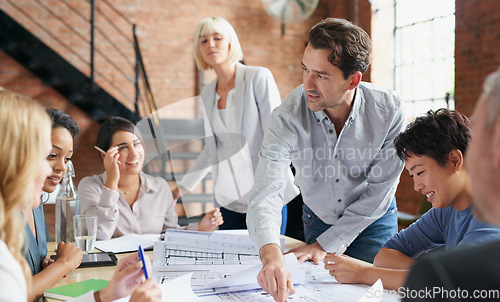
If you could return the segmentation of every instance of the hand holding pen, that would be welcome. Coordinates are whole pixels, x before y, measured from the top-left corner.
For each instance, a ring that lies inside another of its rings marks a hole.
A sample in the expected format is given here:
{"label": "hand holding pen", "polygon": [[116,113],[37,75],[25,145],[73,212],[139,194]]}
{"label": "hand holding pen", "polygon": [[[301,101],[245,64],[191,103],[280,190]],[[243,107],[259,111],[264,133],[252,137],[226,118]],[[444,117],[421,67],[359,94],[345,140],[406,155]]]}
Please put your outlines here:
{"label": "hand holding pen", "polygon": [[147,272],[147,265],[149,262],[147,255],[143,255],[142,260],[139,260],[138,253],[134,253],[121,259],[107,287],[98,293],[102,301],[113,301],[117,299],[131,295],[130,301],[161,301],[161,292],[153,277],[145,281],[143,279],[143,273],[145,269]]}
{"label": "hand holding pen", "polygon": [[[93,147],[104,155],[106,156],[107,154],[107,152],[100,148],[101,147],[95,146]],[[118,160],[117,160],[118,164],[123,164]],[[115,155],[111,156],[113,157],[117,156]],[[116,154],[118,154],[119,157],[118,151]],[[110,149],[112,149],[111,147]]]}
{"label": "hand holding pen", "polygon": [[145,279],[149,279],[149,275],[148,272],[145,258],[144,253],[144,251],[141,245],[139,245],[138,250],[138,255],[139,259],[142,263],[142,268],[145,278]]}

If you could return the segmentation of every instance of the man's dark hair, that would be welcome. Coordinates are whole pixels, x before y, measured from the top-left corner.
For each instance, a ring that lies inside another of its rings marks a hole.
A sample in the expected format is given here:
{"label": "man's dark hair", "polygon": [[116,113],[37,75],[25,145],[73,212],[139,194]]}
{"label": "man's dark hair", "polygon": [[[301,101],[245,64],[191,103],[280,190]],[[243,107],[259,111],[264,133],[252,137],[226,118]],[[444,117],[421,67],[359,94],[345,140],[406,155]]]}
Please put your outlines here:
{"label": "man's dark hair", "polygon": [[79,129],[76,123],[71,116],[70,116],[63,111],[52,108],[48,108],[46,111],[50,117],[52,121],[52,129],[62,127],[68,130],[72,137],[74,141],[76,137],[77,137],[79,133]]}
{"label": "man's dark hair", "polygon": [[368,68],[370,64],[370,59],[371,41],[369,36],[364,30],[344,19],[333,18],[329,18],[320,22],[311,28],[308,37],[308,43],[315,49],[324,49],[332,51],[327,60],[332,64],[338,68],[343,72],[344,80],[357,71],[364,73]]}
{"label": "man's dark hair", "polygon": [[405,160],[412,153],[417,156],[425,155],[435,160],[439,165],[443,166],[447,163],[449,152],[454,149],[458,149],[465,155],[466,150],[471,137],[470,123],[467,117],[457,111],[451,111],[447,109],[440,109],[436,111],[429,110],[425,116],[418,117],[411,123],[407,126],[406,130],[397,136],[394,141],[397,153],[400,159]]}
{"label": "man's dark hair", "polygon": [[119,131],[123,131],[130,132],[135,134],[134,129],[135,131],[135,125],[128,120],[120,117],[110,117],[104,121],[100,128],[97,136],[97,140],[96,145],[100,148],[106,151],[110,148],[112,140],[112,136]]}

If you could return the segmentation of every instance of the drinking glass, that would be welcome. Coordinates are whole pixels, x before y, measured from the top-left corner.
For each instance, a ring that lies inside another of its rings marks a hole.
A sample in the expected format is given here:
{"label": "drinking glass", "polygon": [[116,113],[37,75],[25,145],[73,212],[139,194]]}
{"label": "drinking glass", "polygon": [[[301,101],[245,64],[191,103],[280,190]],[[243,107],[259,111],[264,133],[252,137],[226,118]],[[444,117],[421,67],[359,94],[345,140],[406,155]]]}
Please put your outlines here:
{"label": "drinking glass", "polygon": [[83,251],[81,252],[87,253],[91,252],[94,248],[96,238],[97,228],[97,216],[76,215],[73,217],[74,229],[75,245]]}

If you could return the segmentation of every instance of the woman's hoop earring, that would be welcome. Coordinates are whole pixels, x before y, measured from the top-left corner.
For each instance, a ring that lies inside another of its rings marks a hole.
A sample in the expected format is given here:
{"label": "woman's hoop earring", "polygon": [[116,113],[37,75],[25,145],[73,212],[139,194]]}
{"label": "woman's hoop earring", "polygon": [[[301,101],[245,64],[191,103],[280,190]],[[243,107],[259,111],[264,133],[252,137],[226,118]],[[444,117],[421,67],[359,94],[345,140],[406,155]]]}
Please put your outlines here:
{"label": "woman's hoop earring", "polygon": [[[50,198],[49,194],[44,192],[43,194],[42,192],[41,200],[41,204],[44,204],[48,202]],[[43,198],[45,194],[46,198],[44,201]]]}

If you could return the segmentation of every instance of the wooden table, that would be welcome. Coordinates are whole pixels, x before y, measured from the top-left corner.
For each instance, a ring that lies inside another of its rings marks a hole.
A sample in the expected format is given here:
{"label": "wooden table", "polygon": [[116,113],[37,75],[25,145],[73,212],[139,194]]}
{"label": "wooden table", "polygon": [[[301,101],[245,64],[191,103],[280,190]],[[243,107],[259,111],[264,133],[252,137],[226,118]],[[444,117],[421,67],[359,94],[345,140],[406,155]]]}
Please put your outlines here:
{"label": "wooden table", "polygon": [[[68,273],[67,277],[62,278],[54,287],[56,287],[72,283],[90,279],[95,278],[101,279],[110,280],[117,266],[105,266],[103,267],[79,268],[69,273]],[[283,236],[285,239],[285,245],[286,249],[289,249],[305,245],[305,243],[287,236]],[[55,246],[55,242],[50,242],[47,244],[48,252],[48,256],[54,254]],[[119,254],[116,254],[117,258],[121,259],[129,255],[131,253],[123,253]],[[152,262],[153,256],[153,251],[147,251],[145,252],[149,257]],[[47,299],[45,300],[50,301],[57,301],[59,300]]]}

